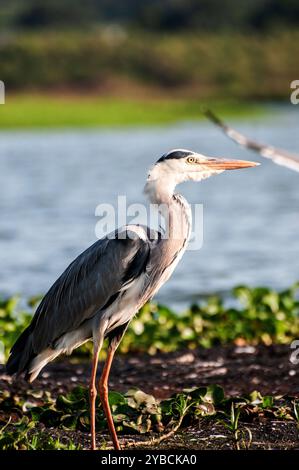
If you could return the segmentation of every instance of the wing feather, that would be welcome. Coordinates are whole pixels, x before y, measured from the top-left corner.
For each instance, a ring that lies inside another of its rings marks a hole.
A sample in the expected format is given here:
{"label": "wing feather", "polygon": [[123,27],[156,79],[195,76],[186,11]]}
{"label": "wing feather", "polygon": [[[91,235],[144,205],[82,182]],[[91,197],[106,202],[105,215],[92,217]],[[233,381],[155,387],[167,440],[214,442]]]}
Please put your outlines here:
{"label": "wing feather", "polygon": [[145,269],[150,250],[150,243],[147,238],[143,239],[137,236],[133,237],[120,237],[120,232],[116,232],[116,237],[112,239],[108,237],[99,240],[77,257],[67,268],[52,286],[39,305],[30,325],[22,334],[12,348],[7,368],[10,373],[19,372],[26,369],[31,359],[45,349],[54,345],[58,338],[67,332],[77,329],[82,323],[103,311],[132,280],[140,275]]}

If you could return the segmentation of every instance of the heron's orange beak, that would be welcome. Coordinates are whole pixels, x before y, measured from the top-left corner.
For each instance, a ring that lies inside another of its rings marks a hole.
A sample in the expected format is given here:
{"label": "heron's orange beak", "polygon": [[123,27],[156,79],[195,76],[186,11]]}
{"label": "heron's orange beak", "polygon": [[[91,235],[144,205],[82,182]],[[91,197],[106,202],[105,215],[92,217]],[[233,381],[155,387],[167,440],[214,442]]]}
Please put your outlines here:
{"label": "heron's orange beak", "polygon": [[240,169],[259,166],[261,164],[259,163],[242,160],[237,160],[221,158],[210,158],[203,164],[206,166],[211,169],[218,170],[231,170]]}

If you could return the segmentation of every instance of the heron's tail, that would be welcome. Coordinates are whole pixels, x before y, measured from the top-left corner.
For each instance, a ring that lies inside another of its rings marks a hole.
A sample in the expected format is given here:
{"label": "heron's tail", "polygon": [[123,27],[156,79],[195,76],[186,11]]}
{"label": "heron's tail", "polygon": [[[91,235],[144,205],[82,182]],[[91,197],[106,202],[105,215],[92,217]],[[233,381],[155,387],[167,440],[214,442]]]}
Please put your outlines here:
{"label": "heron's tail", "polygon": [[37,377],[46,364],[53,360],[62,353],[71,354],[72,350],[78,347],[89,339],[90,339],[90,333],[88,327],[88,325],[86,326],[62,335],[56,343],[54,347],[47,347],[38,351],[33,347],[33,338],[35,325],[34,320],[29,326],[20,336],[12,348],[6,365],[6,371],[9,375],[25,373],[25,379],[31,382]]}
{"label": "heron's tail", "polygon": [[27,374],[30,363],[35,355],[33,350],[31,332],[31,325],[26,329],[24,330],[11,349],[9,357],[6,366],[6,372],[10,375],[17,374],[21,374],[23,371]]}
{"label": "heron's tail", "polygon": [[37,377],[43,367],[49,362],[58,356],[61,352],[61,350],[55,350],[48,348],[37,354],[34,351],[32,341],[32,323],[20,336],[12,348],[6,365],[6,372],[10,375],[25,373],[25,379],[31,382]]}

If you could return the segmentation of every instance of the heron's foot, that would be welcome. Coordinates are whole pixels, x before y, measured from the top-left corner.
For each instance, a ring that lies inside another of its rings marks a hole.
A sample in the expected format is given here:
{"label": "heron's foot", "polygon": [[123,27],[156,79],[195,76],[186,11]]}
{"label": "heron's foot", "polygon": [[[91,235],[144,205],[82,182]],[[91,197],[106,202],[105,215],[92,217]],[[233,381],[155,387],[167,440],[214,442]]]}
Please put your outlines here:
{"label": "heron's foot", "polygon": [[122,450],[121,445],[120,447],[119,440],[117,439],[113,439],[113,443],[114,449],[119,451]]}
{"label": "heron's foot", "polygon": [[97,448],[95,436],[92,435],[91,441],[90,444],[90,450],[93,451],[97,450]]}

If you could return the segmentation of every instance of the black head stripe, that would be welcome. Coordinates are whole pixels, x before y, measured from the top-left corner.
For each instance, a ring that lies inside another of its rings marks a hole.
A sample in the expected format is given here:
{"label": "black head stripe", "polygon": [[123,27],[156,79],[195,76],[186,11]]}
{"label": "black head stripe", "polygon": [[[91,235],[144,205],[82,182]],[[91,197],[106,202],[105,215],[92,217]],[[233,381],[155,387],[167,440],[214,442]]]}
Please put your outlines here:
{"label": "black head stripe", "polygon": [[190,155],[194,154],[194,152],[186,150],[173,150],[175,151],[171,151],[163,155],[157,162],[158,163],[167,160],[174,159],[178,159],[185,158]]}

